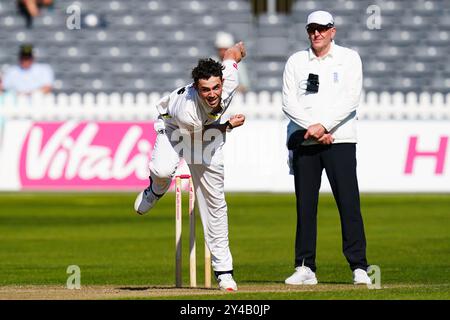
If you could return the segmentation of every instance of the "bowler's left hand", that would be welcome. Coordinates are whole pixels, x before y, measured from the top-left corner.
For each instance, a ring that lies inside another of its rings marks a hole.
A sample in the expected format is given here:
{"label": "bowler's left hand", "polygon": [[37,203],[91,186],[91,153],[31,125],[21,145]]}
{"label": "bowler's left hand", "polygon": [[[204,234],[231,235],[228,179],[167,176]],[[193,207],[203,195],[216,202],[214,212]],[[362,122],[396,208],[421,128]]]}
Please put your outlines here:
{"label": "bowler's left hand", "polygon": [[229,122],[233,128],[235,128],[243,125],[245,121],[245,116],[242,114],[237,114],[230,117]]}

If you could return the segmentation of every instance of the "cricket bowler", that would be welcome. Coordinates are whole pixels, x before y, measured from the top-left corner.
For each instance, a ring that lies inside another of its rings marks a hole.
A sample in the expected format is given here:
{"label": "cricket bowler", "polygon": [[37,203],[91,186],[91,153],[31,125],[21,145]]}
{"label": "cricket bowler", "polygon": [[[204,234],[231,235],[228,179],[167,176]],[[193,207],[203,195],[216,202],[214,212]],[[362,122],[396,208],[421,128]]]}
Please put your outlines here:
{"label": "cricket bowler", "polygon": [[149,186],[137,196],[134,207],[137,214],[143,214],[152,209],[160,198],[167,192],[181,159],[185,160],[191,173],[206,243],[211,253],[211,262],[220,290],[237,291],[237,285],[233,278],[233,261],[229,246],[227,205],[224,190],[224,161],[222,148],[225,142],[226,134],[245,123],[245,116],[241,114],[232,115],[228,121],[222,123],[221,119],[230,104],[238,86],[238,63],[247,55],[243,41],[226,50],[222,64],[212,59],[201,59],[192,71],[193,83],[177,89],[160,100],[156,105],[159,115],[154,127],[157,136],[149,166],[150,171]]}

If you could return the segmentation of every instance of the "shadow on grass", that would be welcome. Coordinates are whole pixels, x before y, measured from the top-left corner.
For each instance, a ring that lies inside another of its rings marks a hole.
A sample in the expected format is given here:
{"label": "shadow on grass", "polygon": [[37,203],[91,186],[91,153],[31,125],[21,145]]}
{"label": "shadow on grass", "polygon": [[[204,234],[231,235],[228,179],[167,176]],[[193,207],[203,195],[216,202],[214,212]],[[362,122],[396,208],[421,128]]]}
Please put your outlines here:
{"label": "shadow on grass", "polygon": [[242,279],[238,282],[244,284],[257,284],[255,283],[262,284],[284,284],[284,280],[277,281],[271,280],[258,280],[246,279]]}
{"label": "shadow on grass", "polygon": [[353,285],[353,283],[349,282],[344,282],[340,281],[342,282],[336,281],[319,281],[318,284],[331,285]]}
{"label": "shadow on grass", "polygon": [[172,286],[148,286],[144,287],[138,286],[140,287],[122,287],[116,288],[120,290],[131,291],[137,291],[158,290],[192,290],[211,291],[215,291],[218,289],[216,288],[194,287],[177,287],[179,288]]}
{"label": "shadow on grass", "polygon": [[[240,279],[242,280],[238,282],[244,284],[285,284],[284,280],[277,281],[271,280],[260,280],[244,279]],[[319,281],[318,285],[319,284],[325,284],[334,285],[332,284],[340,285],[353,284],[349,282],[337,281]]]}

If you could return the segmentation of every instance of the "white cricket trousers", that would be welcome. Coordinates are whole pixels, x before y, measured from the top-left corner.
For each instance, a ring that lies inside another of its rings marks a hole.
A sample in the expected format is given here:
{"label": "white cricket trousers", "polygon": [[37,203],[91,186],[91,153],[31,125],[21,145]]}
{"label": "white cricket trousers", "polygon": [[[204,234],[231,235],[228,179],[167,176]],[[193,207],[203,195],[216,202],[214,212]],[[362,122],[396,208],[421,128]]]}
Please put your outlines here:
{"label": "white cricket trousers", "polygon": [[[221,133],[223,141],[214,151],[210,161],[200,161],[204,163],[191,163],[184,157],[189,167],[194,186],[196,198],[196,204],[198,207],[203,227],[205,237],[205,241],[211,253],[211,257],[212,267],[214,271],[228,271],[233,269],[232,256],[229,247],[227,205],[225,200],[224,183],[224,171],[222,147],[225,139],[225,134]],[[166,127],[166,133],[158,133],[152,154],[152,158],[149,166],[153,192],[159,195],[164,194],[168,189],[181,159],[183,153],[178,150],[180,145],[179,141],[171,141],[173,129]],[[205,150],[205,145],[201,150]],[[198,160],[198,156],[193,158]]]}

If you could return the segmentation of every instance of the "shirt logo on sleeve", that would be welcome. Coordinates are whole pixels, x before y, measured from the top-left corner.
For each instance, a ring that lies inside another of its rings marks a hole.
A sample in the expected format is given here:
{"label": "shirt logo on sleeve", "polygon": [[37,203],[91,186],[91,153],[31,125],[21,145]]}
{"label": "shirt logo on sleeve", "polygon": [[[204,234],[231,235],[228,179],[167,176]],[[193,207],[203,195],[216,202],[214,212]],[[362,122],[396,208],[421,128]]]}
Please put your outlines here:
{"label": "shirt logo on sleeve", "polygon": [[338,72],[334,72],[333,75],[333,79],[334,83],[338,83],[339,81]]}

